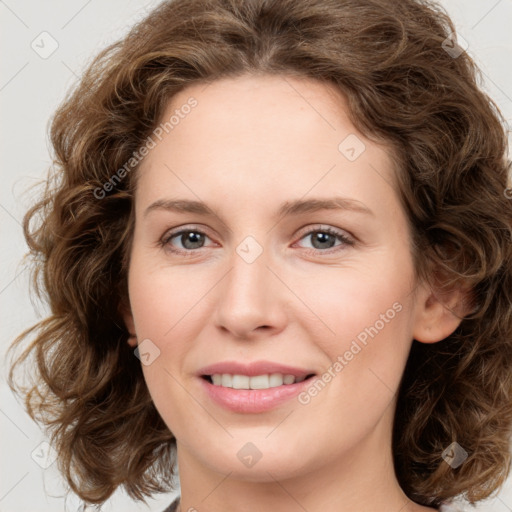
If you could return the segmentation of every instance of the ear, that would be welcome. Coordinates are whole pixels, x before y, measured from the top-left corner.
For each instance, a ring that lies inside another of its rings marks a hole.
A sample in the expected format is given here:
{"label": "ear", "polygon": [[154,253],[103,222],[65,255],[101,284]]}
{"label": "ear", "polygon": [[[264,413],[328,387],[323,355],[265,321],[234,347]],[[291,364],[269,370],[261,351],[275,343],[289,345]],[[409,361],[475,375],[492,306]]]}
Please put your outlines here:
{"label": "ear", "polygon": [[416,315],[413,336],[415,340],[424,343],[434,343],[443,340],[454,332],[460,324],[465,315],[471,312],[471,291],[469,286],[453,286],[448,290],[441,291],[440,287],[435,290],[424,282],[417,290]]}
{"label": "ear", "polygon": [[130,305],[127,300],[122,300],[119,306],[118,310],[122,317],[127,330],[130,334],[128,340],[128,344],[132,347],[137,347],[137,339],[134,320]]}

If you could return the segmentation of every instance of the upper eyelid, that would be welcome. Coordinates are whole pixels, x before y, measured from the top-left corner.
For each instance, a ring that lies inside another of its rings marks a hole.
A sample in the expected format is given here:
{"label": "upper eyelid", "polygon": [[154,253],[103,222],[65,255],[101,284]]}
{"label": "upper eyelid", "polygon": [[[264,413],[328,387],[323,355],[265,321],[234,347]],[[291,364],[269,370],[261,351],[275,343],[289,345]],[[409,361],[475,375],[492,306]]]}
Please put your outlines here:
{"label": "upper eyelid", "polygon": [[348,231],[344,229],[329,225],[323,224],[313,224],[300,229],[297,236],[301,237],[305,235],[310,234],[313,232],[334,231],[339,235],[347,238],[354,239],[356,238]]}
{"label": "upper eyelid", "polygon": [[172,228],[164,232],[162,239],[169,239],[174,237],[185,232],[199,232],[204,234],[212,238],[209,234],[210,230],[209,229],[199,225],[184,225],[176,228]]}

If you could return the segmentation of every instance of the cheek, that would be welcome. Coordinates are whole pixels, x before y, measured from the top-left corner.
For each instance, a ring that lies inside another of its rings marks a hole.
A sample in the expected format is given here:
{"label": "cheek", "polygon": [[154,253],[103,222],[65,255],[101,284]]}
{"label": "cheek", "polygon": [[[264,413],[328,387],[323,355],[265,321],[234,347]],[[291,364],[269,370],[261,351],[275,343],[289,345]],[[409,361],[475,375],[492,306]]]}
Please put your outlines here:
{"label": "cheek", "polygon": [[369,267],[365,270],[341,269],[339,273],[334,269],[323,277],[319,275],[315,280],[316,288],[304,286],[299,292],[311,310],[309,330],[318,333],[318,341],[329,353],[344,348],[346,340],[359,339],[362,343],[373,334],[383,334],[382,338],[393,337],[402,332],[402,338],[408,334],[404,330],[404,326],[409,324],[411,313],[412,267],[408,261],[404,261],[402,265],[397,265],[393,268],[385,265]]}
{"label": "cheek", "polygon": [[129,285],[130,301],[135,322],[140,352],[142,347],[141,343],[145,343],[150,355],[149,365],[141,359],[144,378],[154,404],[160,415],[177,435],[185,435],[180,430],[180,422],[179,417],[185,413],[187,404],[190,404],[190,397],[180,384],[183,361],[196,333],[192,327],[201,324],[195,316],[198,310],[192,307],[200,295],[199,290],[185,286],[179,278],[174,279],[168,270],[146,268],[137,265],[138,261],[135,257],[130,268]]}
{"label": "cheek", "polygon": [[194,273],[191,267],[174,268],[151,262],[156,258],[150,255],[145,255],[143,251],[134,251],[129,274],[129,286],[130,302],[139,338],[144,337],[155,337],[155,342],[162,343],[174,336],[175,330],[190,322],[194,315],[194,309],[205,293],[204,279],[194,278]]}
{"label": "cheek", "polygon": [[201,311],[196,294],[200,297],[200,293],[189,293],[190,297],[175,291],[175,283],[171,286],[166,286],[166,282],[173,282],[162,279],[149,278],[142,280],[134,279],[130,288],[132,308],[139,342],[146,343],[152,355],[153,363],[143,366],[144,375],[153,399],[157,402],[160,391],[175,393],[179,386],[173,377],[177,378],[183,371],[183,365],[190,350],[199,334],[204,322],[198,316]]}
{"label": "cheek", "polygon": [[[362,286],[360,281],[356,292],[348,294],[338,288],[339,306],[330,314],[324,309],[324,317],[336,334],[329,336],[319,334],[314,341],[326,356],[326,363],[320,378],[323,382],[315,390],[313,386],[301,398],[305,415],[318,423],[328,425],[323,433],[323,441],[333,447],[345,443],[354,443],[356,438],[373,429],[385,413],[393,414],[390,407],[400,384],[410,348],[412,308],[406,291],[388,285]],[[325,296],[325,305],[333,305],[333,297]]]}
{"label": "cheek", "polygon": [[[321,294],[309,293],[305,300],[317,316],[312,316],[308,329],[316,344],[327,356],[326,367],[335,377],[324,376],[332,381],[330,394],[333,400],[348,400],[347,404],[366,403],[381,407],[383,402],[391,398],[398,387],[406,362],[412,341],[414,310],[412,291],[413,269],[411,260],[404,254],[403,258],[383,258],[382,263],[369,266],[362,272],[340,272],[336,279],[326,280]],[[395,261],[395,265],[389,265],[386,261]],[[303,293],[308,293],[305,287]]]}

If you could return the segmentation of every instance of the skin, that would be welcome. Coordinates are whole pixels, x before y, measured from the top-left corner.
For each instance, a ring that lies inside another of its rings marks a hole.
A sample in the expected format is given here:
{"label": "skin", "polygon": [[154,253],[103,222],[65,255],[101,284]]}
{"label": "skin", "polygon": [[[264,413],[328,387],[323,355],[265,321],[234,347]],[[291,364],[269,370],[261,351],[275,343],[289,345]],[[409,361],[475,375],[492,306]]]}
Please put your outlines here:
{"label": "skin", "polygon": [[[136,217],[129,273],[130,310],[124,312],[126,325],[136,337],[128,341],[134,346],[147,338],[161,352],[149,365],[143,365],[144,376],[158,412],[176,437],[181,487],[181,509],[216,512],[277,510],[281,512],[346,512],[350,511],[411,512],[433,510],[410,501],[400,488],[392,467],[391,432],[398,388],[413,338],[424,343],[437,342],[453,332],[461,320],[448,311],[460,298],[457,290],[441,304],[427,285],[415,281],[407,220],[395,190],[393,161],[387,148],[365,138],[348,119],[345,98],[328,84],[310,79],[260,75],[218,80],[207,86],[195,83],[175,96],[162,117],[165,121],[192,96],[199,102],[148,154],[141,164],[135,199]],[[325,372],[365,328],[373,325],[396,302],[402,308],[306,406],[293,399],[268,412],[257,414],[234,413],[210,401],[195,373],[204,365],[227,360],[251,361],[269,360]],[[327,198],[340,194],[368,207],[373,215],[347,210],[324,210],[278,218],[274,217],[283,202],[296,199]],[[216,214],[211,217],[156,208],[144,214],[149,205],[160,199],[204,200]],[[164,248],[158,242],[175,227],[206,234],[203,244],[183,246],[183,237],[173,237]],[[331,227],[355,242],[351,245],[336,239],[330,246],[315,244],[314,229]],[[337,147],[350,134],[355,134],[367,148],[352,162]],[[253,237],[264,251],[250,264],[235,251],[248,235]],[[249,441],[262,453],[260,461],[247,468],[235,454]],[[188,251],[190,255],[174,254],[172,248]]]}

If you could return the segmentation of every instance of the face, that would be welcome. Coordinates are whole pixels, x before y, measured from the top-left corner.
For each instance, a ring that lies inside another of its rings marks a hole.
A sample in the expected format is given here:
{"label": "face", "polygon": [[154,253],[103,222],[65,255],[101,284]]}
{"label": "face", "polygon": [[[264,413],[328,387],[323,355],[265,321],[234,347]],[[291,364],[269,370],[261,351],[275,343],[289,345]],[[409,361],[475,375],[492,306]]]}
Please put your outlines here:
{"label": "face", "polygon": [[162,118],[163,123],[176,114],[171,130],[164,131],[141,165],[135,200],[136,218],[129,274],[130,311],[125,320],[138,337],[147,387],[161,416],[177,439],[179,456],[200,467],[254,481],[288,477],[341,461],[375,457],[389,449],[394,401],[413,338],[419,333],[425,296],[415,282],[407,221],[394,186],[396,170],[387,149],[363,137],[348,119],[345,98],[325,83],[289,77],[247,76],[188,87],[175,96]]}

